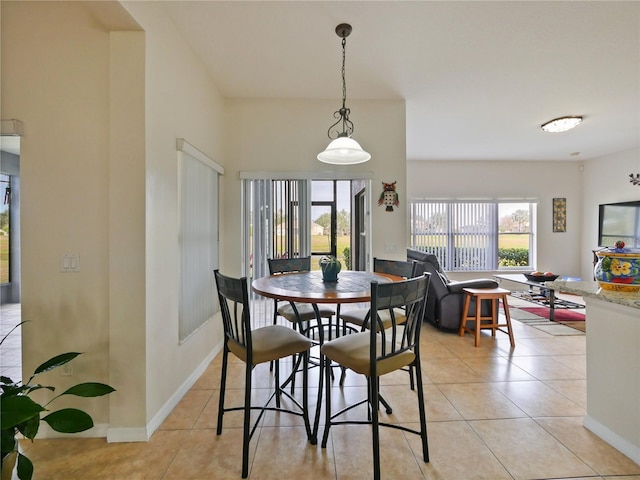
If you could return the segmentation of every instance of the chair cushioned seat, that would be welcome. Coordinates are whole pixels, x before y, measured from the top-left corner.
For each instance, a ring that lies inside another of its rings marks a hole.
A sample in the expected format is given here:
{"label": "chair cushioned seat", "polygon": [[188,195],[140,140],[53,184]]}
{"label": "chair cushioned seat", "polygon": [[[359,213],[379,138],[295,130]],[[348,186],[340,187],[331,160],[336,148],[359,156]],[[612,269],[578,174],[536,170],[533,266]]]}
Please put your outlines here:
{"label": "chair cushioned seat", "polygon": [[[312,305],[310,304],[304,304],[296,303],[296,307],[300,316],[300,321],[307,321],[315,319],[316,315]],[[282,316],[292,323],[296,323],[296,316],[292,306],[288,303],[287,303],[280,306],[277,310],[278,314]],[[329,307],[318,305],[320,316],[324,318],[329,318],[334,315],[335,312]]]}
{"label": "chair cushioned seat", "polygon": [[[321,352],[332,360],[343,366],[363,375],[370,376],[370,332],[361,332],[359,333],[343,336],[324,344],[321,348]],[[413,362],[415,358],[415,354],[411,351],[405,351],[396,355],[389,357],[377,362],[376,370],[377,375],[380,376],[405,367]],[[377,351],[379,355],[382,350],[382,339],[381,335],[377,335]],[[388,352],[391,347],[387,347]]]}
{"label": "chair cushioned seat", "polygon": [[[357,325],[362,326],[364,325],[366,317],[369,311],[368,308],[349,310],[340,314],[340,318],[347,322]],[[384,329],[389,329],[392,325],[391,315],[388,310],[380,310],[378,314],[383,323]],[[400,325],[406,322],[406,318],[404,310],[397,307],[394,311],[394,315],[396,320],[396,324]],[[367,329],[369,323],[367,320]]]}
{"label": "chair cushioned seat", "polygon": [[[252,331],[253,363],[254,365],[286,357],[306,350],[312,347],[312,343],[308,338],[291,328],[280,325],[270,325]],[[246,362],[247,360],[247,354],[246,349],[233,340],[229,338],[228,343],[229,350],[237,357]]]}

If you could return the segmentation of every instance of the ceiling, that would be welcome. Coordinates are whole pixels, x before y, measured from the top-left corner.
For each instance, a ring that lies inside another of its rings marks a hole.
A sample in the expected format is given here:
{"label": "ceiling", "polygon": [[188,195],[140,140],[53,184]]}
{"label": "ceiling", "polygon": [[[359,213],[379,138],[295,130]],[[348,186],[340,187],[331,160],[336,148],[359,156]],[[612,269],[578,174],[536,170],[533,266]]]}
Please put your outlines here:
{"label": "ceiling", "polygon": [[[636,1],[311,1],[157,1],[154,6],[164,9],[210,73],[214,83],[224,97],[335,99],[336,110],[341,106],[341,39],[333,32],[337,24],[346,22],[354,26],[346,47],[347,107],[351,99],[404,99],[406,103],[407,160],[585,160],[640,146],[640,2]],[[583,125],[563,134],[544,133],[540,128],[541,123],[563,115],[583,115]],[[359,114],[355,107],[350,114],[355,126],[354,138],[358,140]]]}
{"label": "ceiling", "polygon": [[[341,104],[341,40],[334,32],[335,26],[346,21],[354,27],[346,46],[347,107],[350,99],[406,99],[407,158],[415,160],[582,160],[639,147],[640,139],[640,2],[532,1],[277,1],[168,1],[162,3],[183,36],[204,63],[224,97],[336,99],[336,111]],[[563,134],[544,133],[539,125],[562,115],[582,115],[585,119],[581,126]],[[358,132],[358,111],[353,109],[351,117],[356,126],[355,139]]]}

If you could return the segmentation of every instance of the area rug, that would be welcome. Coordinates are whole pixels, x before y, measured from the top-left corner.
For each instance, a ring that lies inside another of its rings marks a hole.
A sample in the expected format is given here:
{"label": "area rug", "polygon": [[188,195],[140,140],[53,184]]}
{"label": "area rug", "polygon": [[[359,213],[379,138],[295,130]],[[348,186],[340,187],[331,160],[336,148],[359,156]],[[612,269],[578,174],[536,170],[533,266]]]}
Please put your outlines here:
{"label": "area rug", "polygon": [[551,321],[548,319],[548,309],[541,310],[547,310],[546,314],[542,312],[545,317],[532,312],[538,310],[539,307],[513,306],[510,309],[510,315],[512,319],[526,325],[544,332],[551,335],[558,336],[566,336],[585,335],[586,329],[586,322],[584,319],[576,321]]}
{"label": "area rug", "polygon": [[[579,312],[568,310],[554,310],[554,315],[555,321],[561,322],[564,321],[578,322],[579,321],[585,321],[585,315]],[[543,307],[520,307],[520,309],[547,319],[549,319],[549,315],[550,309]]]}

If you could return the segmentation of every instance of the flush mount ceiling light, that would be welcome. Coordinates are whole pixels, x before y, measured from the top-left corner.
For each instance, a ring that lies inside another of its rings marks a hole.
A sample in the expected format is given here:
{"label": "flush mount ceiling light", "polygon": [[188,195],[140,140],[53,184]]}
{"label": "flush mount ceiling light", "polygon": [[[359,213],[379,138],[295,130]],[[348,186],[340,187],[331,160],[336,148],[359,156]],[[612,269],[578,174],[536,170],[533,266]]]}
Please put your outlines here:
{"label": "flush mount ceiling light", "polygon": [[[319,161],[330,164],[343,165],[347,165],[363,163],[369,160],[371,156],[368,152],[364,151],[357,141],[351,138],[354,128],[353,122],[349,120],[350,109],[346,107],[345,51],[346,39],[352,31],[351,25],[347,24],[340,24],[335,28],[336,33],[342,40],[342,90],[343,94],[342,99],[342,107],[334,113],[334,117],[338,120],[328,128],[328,137],[332,140],[324,151],[316,155]],[[343,131],[331,130],[337,126],[341,127]]]}
{"label": "flush mount ceiling light", "polygon": [[554,133],[558,133],[567,131],[577,126],[582,122],[583,118],[580,116],[567,116],[563,117],[557,118],[543,124],[541,127],[544,131]]}

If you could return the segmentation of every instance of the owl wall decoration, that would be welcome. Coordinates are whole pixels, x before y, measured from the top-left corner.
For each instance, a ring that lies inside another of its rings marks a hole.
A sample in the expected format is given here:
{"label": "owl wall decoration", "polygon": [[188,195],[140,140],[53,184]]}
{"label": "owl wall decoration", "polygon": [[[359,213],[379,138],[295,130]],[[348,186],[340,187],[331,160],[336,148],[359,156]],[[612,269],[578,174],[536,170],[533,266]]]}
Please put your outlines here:
{"label": "owl wall decoration", "polygon": [[378,202],[379,206],[385,205],[385,211],[394,211],[393,207],[399,207],[399,197],[396,191],[396,180],[392,183],[388,183],[382,182],[383,187],[383,191],[380,196]]}

